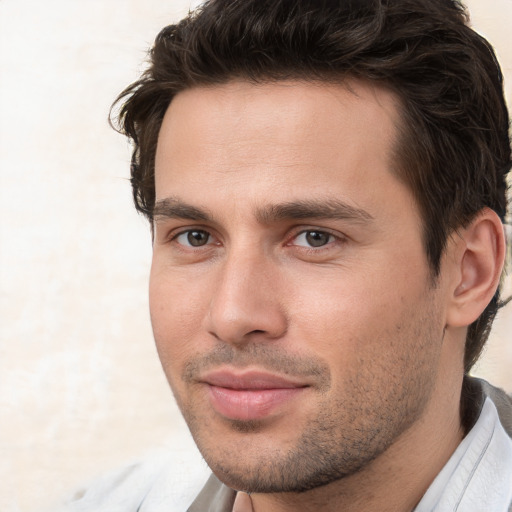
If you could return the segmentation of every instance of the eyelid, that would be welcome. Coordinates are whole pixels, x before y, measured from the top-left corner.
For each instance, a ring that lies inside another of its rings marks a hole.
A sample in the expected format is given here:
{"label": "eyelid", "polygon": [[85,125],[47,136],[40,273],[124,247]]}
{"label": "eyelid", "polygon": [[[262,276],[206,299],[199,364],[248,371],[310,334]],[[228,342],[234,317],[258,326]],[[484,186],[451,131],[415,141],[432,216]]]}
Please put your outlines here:
{"label": "eyelid", "polygon": [[[333,230],[328,228],[313,225],[309,226],[300,226],[295,228],[286,238],[285,246],[293,246],[308,251],[313,251],[318,252],[324,249],[330,248],[333,244],[342,243],[348,240],[348,236],[341,232]],[[207,247],[221,244],[219,237],[211,227],[202,225],[185,225],[173,228],[162,234],[161,238],[163,243],[169,243],[176,242],[180,247],[192,249],[196,250],[202,247]],[[301,235],[313,231],[326,234],[335,239],[322,246],[314,247],[309,247],[302,245],[298,245],[294,244],[294,240]],[[211,239],[203,246],[199,246],[195,247],[187,244],[182,244],[175,241],[178,237],[191,231],[201,231],[207,233]]]}
{"label": "eyelid", "polygon": [[[332,244],[337,242],[342,243],[348,240],[347,236],[337,231],[335,232],[328,228],[314,226],[308,227],[301,227],[297,229],[288,237],[288,241],[286,243],[287,246],[292,246],[299,247],[306,250],[319,251],[323,249],[326,249],[332,246]],[[322,246],[314,247],[310,247],[299,245],[293,244],[293,241],[297,239],[299,236],[309,232],[314,232],[323,233],[328,235],[336,239]]]}
{"label": "eyelid", "polygon": [[[218,238],[212,229],[208,227],[201,225],[183,225],[169,229],[163,233],[161,239],[163,243],[171,243],[175,242],[182,247],[193,247],[188,245],[177,243],[176,240],[179,236],[183,235],[192,231],[199,231],[207,233],[212,240],[218,240]],[[210,240],[204,247],[212,245]],[[200,248],[200,246],[196,248]]]}
{"label": "eyelid", "polygon": [[[194,229],[192,230],[187,230],[176,235],[173,239],[177,241],[181,245],[190,248],[198,249],[206,246],[211,245],[211,241],[212,237],[210,233],[203,230]],[[201,235],[201,242],[203,235],[206,239],[203,244],[195,245],[191,243],[189,238],[192,233],[198,234],[199,232]],[[180,240],[181,237],[184,240]]]}
{"label": "eyelid", "polygon": [[210,241],[217,238],[215,236],[210,229],[207,229],[203,227],[188,227],[185,229],[180,229],[175,232],[171,235],[171,241],[175,240],[179,237],[183,235],[185,235],[192,232],[199,232],[204,233],[209,236],[209,240],[206,245],[210,245]]}

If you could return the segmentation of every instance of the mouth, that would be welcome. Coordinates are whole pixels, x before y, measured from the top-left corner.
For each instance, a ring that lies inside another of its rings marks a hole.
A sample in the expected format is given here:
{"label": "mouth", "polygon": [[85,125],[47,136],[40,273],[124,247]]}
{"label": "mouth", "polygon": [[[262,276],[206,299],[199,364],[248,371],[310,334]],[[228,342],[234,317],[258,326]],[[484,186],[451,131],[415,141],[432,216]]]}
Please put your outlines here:
{"label": "mouth", "polygon": [[280,376],[260,371],[247,371],[240,373],[228,370],[210,372],[200,380],[207,385],[210,404],[217,413],[230,420],[247,421],[259,420],[277,414],[302,393],[310,385]]}

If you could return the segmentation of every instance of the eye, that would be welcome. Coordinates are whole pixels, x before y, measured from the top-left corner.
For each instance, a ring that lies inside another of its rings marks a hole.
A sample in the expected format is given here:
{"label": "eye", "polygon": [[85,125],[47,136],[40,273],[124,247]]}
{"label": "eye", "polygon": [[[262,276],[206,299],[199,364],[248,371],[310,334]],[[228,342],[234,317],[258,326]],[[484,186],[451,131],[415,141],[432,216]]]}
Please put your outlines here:
{"label": "eye", "polygon": [[180,244],[184,246],[197,247],[205,246],[211,241],[211,235],[207,231],[195,229],[193,230],[189,230],[179,233],[174,239]]}
{"label": "eye", "polygon": [[323,231],[315,230],[308,230],[298,234],[294,241],[294,245],[306,247],[321,247],[326,245],[334,241],[335,237],[331,234],[327,232]]}

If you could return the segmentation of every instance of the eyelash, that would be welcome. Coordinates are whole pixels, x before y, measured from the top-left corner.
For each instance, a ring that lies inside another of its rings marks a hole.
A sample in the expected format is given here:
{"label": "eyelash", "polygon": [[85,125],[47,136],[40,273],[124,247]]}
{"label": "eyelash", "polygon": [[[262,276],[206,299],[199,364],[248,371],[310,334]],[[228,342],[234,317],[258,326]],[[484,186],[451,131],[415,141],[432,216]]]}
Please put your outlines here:
{"label": "eyelash", "polygon": [[[306,229],[308,230],[303,230],[296,234],[292,237],[292,241],[298,241],[299,237],[304,236],[307,245],[301,245],[297,243],[293,244],[286,244],[289,245],[293,245],[302,249],[308,250],[312,250],[317,251],[327,247],[333,243],[333,241],[339,240],[339,237],[337,237],[328,231],[316,229]],[[311,244],[307,239],[309,234],[311,237],[313,234],[322,236],[327,237],[327,241],[321,245],[316,246]]]}
{"label": "eyelash", "polygon": [[[194,228],[190,229],[183,230],[177,233],[170,238],[171,242],[175,241],[180,245],[184,247],[191,247],[189,248],[198,247],[203,247],[209,245],[209,241],[212,237],[211,233],[208,230],[199,228]],[[208,237],[208,241],[204,245],[200,245],[196,246],[183,244],[177,241],[179,237],[185,235],[189,235],[194,232],[204,234]]]}
{"label": "eyelash", "polygon": [[[293,234],[293,236],[289,237],[286,246],[294,246],[300,248],[301,250],[318,252],[330,246],[334,243],[340,242],[341,243],[345,241],[343,236],[336,235],[326,229],[311,228],[309,229],[303,229]],[[200,228],[187,228],[189,229],[182,230],[170,237],[170,242],[175,242],[182,247],[193,250],[203,248],[212,245],[210,241],[214,236],[206,229]],[[328,240],[325,244],[317,246],[293,244],[292,242],[298,239],[301,235],[314,234],[328,236]],[[189,235],[194,232],[204,234],[209,237],[205,244],[194,246],[191,244],[182,243],[177,240],[184,235]]]}

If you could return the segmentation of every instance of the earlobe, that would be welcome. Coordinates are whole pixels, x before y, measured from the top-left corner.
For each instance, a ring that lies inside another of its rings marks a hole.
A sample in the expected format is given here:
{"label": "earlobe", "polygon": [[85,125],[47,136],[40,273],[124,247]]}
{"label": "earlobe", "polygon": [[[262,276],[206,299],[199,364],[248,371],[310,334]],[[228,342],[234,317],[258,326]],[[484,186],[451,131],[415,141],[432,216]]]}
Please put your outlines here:
{"label": "earlobe", "polygon": [[456,256],[454,263],[457,267],[454,274],[456,278],[453,286],[447,320],[447,326],[462,327],[468,326],[478,318],[491,300],[497,289],[504,263],[506,245],[503,225],[497,214],[491,210],[485,207],[469,225],[458,233]]}

